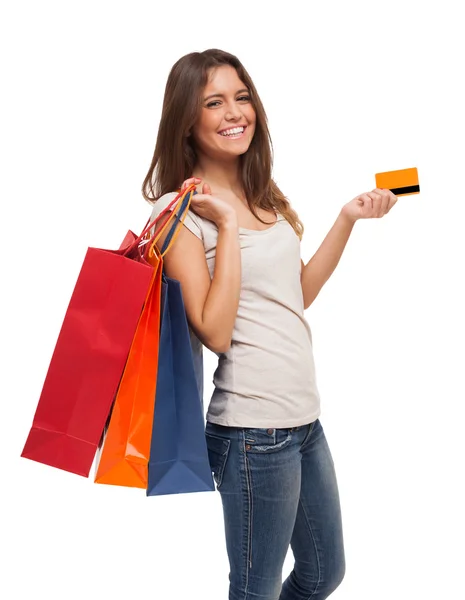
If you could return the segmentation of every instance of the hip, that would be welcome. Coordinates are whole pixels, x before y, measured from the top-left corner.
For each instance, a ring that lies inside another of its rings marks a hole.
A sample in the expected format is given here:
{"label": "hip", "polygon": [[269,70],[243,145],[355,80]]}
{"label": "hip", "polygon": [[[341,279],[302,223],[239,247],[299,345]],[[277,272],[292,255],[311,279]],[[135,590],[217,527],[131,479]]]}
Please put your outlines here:
{"label": "hip", "polygon": [[223,426],[207,421],[205,431],[210,463],[218,489],[222,486],[223,478],[227,465],[232,478],[240,477],[240,470],[251,471],[254,478],[261,478],[262,473],[265,481],[269,476],[273,476],[277,482],[287,480],[290,476],[293,481],[300,468],[301,462],[309,452],[315,455],[315,449],[321,446],[328,452],[327,444],[322,426],[318,417],[315,421],[298,426],[281,428],[243,427]]}

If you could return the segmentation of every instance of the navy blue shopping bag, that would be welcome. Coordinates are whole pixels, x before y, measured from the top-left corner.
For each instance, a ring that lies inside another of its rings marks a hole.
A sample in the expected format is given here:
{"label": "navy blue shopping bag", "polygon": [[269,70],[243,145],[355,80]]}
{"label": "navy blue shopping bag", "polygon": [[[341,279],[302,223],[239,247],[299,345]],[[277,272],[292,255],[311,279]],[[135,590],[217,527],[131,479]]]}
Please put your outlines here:
{"label": "navy blue shopping bag", "polygon": [[[161,318],[157,385],[148,474],[147,496],[206,491],[214,491],[215,488],[207,451],[203,407],[203,368],[202,345],[189,329],[182,295],[181,284],[163,273],[162,278],[161,307]],[[177,223],[165,241],[162,252],[167,247]],[[188,195],[180,209],[181,215],[187,204]]]}

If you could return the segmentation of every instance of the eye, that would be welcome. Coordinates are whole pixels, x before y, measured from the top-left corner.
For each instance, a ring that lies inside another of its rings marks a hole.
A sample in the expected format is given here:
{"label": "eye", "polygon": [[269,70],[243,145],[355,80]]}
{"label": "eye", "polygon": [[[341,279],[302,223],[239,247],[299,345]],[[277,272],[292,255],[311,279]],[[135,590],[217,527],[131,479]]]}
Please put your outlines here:
{"label": "eye", "polygon": [[[251,100],[250,95],[243,95],[239,97],[238,96],[237,101],[246,102],[250,102]],[[212,101],[208,103],[207,103],[206,107],[209,108],[214,108],[221,104],[221,101],[217,100],[218,101]]]}

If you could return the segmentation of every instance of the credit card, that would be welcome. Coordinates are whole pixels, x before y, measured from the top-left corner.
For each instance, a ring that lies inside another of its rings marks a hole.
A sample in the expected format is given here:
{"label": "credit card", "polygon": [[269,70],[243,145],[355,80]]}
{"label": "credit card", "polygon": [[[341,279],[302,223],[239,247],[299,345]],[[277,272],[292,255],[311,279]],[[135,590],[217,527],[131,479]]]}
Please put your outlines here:
{"label": "credit card", "polygon": [[383,189],[388,189],[393,192],[396,196],[402,196],[420,193],[418,174],[417,168],[411,168],[407,169],[384,172],[375,174],[376,187]]}

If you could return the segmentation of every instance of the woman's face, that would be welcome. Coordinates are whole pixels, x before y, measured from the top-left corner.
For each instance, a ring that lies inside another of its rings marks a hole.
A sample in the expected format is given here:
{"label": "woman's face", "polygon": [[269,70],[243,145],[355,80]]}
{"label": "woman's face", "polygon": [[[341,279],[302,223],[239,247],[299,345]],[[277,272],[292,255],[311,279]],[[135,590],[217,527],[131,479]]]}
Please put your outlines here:
{"label": "woman's face", "polygon": [[235,68],[226,65],[211,70],[209,80],[203,92],[201,115],[191,131],[198,150],[211,158],[223,160],[237,157],[247,151],[254,135],[256,119],[255,111],[252,105],[249,93],[245,85],[238,76]]}

